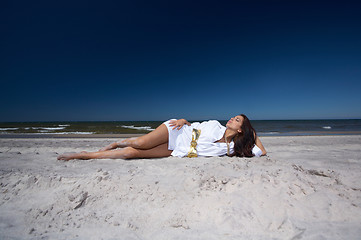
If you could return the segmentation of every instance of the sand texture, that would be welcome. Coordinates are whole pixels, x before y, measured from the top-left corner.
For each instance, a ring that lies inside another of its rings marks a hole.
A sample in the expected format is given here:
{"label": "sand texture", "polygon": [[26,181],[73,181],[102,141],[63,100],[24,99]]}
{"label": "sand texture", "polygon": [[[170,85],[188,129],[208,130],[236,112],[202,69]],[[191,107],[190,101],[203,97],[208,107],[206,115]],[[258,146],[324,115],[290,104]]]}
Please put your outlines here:
{"label": "sand texture", "polygon": [[361,136],[300,136],[296,137],[261,137],[269,156],[253,159],[220,157],[190,159],[173,157],[148,160],[78,160],[66,162],[56,160],[57,155],[64,152],[95,151],[115,140],[91,138],[77,139],[0,139],[0,239],[195,239],[318,239],[361,239]]}

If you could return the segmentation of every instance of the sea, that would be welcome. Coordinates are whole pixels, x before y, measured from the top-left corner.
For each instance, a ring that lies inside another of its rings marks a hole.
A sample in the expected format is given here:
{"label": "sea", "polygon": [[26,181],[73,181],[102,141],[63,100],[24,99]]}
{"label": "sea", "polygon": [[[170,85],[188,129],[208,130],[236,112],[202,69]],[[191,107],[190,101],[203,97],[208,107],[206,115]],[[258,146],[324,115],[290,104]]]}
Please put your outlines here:
{"label": "sea", "polygon": [[[91,135],[93,137],[100,134],[112,135],[113,134],[145,134],[152,131],[164,121],[83,121],[79,122],[0,122],[0,137],[44,137],[74,135],[86,137]],[[361,134],[361,119],[343,119],[331,120],[252,120],[251,122],[256,131],[259,136],[296,136],[319,135],[350,135]],[[221,120],[220,123],[225,126],[228,120]],[[197,120],[199,123],[203,120]]]}

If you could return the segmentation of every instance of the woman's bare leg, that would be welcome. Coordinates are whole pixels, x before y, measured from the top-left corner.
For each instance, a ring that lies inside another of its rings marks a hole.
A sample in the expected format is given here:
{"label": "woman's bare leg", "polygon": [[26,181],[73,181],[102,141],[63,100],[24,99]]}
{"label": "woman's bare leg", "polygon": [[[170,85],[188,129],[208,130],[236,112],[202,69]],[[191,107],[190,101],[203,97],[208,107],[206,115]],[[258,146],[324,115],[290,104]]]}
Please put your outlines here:
{"label": "woman's bare leg", "polygon": [[155,147],[156,146],[166,143],[168,143],[168,130],[165,124],[161,124],[161,125],[151,132],[147,134],[140,137],[135,138],[131,138],[125,139],[115,143],[113,143],[104,148],[100,149],[100,151],[104,151],[114,149],[118,147],[132,147],[138,149],[151,149]]}
{"label": "woman's bare leg", "polygon": [[151,132],[147,134],[137,138],[129,138],[118,142],[120,148],[121,147],[128,147],[126,146],[133,147],[133,148],[146,150],[147,149],[151,149],[159,145],[163,144],[168,143],[168,130],[165,124],[161,124],[161,125]]}
{"label": "woman's bare leg", "polygon": [[131,147],[126,147],[121,149],[104,151],[94,152],[84,152],[69,154],[64,154],[59,156],[57,160],[64,160],[66,161],[74,159],[80,159],[84,160],[91,159],[123,159],[146,158],[154,158],[167,157],[171,155],[172,151],[167,149],[169,144],[165,143],[157,146],[153,148],[144,150],[142,149],[138,149]]}

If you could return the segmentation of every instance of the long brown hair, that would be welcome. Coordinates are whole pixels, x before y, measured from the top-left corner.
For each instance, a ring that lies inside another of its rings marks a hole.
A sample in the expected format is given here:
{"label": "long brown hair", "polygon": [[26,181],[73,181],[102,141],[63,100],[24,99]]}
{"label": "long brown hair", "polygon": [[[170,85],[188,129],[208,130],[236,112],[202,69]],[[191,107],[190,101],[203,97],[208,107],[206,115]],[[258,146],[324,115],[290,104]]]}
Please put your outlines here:
{"label": "long brown hair", "polygon": [[233,139],[234,143],[234,152],[233,156],[244,157],[252,157],[255,155],[251,152],[255,144],[256,135],[256,131],[255,130],[252,126],[247,116],[243,114],[239,114],[244,118],[241,128],[242,132],[237,134]]}

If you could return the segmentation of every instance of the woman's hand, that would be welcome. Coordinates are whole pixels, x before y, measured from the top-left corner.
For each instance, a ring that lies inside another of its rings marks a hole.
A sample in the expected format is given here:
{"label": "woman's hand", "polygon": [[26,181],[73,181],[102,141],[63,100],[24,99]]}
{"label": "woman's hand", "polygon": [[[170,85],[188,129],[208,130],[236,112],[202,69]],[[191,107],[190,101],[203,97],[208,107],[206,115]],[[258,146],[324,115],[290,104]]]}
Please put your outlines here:
{"label": "woman's hand", "polygon": [[183,119],[179,119],[177,120],[170,120],[169,124],[170,122],[169,126],[173,127],[173,131],[175,129],[180,130],[185,124],[189,126],[191,125],[187,120]]}

